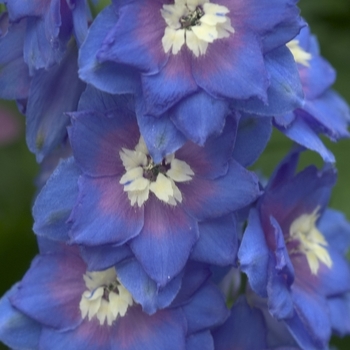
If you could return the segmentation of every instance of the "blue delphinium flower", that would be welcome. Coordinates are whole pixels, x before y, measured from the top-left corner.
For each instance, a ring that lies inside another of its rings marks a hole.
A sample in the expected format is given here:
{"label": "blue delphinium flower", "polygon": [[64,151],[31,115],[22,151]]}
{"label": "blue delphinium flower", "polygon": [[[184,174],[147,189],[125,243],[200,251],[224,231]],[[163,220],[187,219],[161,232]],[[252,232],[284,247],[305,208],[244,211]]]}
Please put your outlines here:
{"label": "blue delphinium flower", "polygon": [[[211,283],[205,283],[191,291],[191,284],[187,284],[195,275],[184,282],[178,296],[169,307],[150,314],[143,311],[141,306],[134,299],[132,294],[125,287],[119,278],[118,268],[112,267],[102,271],[89,271],[74,247],[73,248],[57,244],[55,248],[37,256],[23,279],[9,297],[10,303],[20,312],[25,314],[28,325],[24,324],[23,335],[29,333],[29,327],[33,328],[33,324],[41,328],[40,334],[35,333],[31,336],[39,341],[39,349],[63,349],[115,350],[157,349],[213,349],[213,340],[210,333],[210,329],[223,323],[228,315],[223,296]],[[7,332],[7,342],[11,345],[11,334]]]}
{"label": "blue delphinium flower", "polygon": [[[251,210],[247,226],[238,255],[241,268],[247,275],[253,291],[262,297],[267,298],[268,308],[272,316],[284,323],[301,348],[326,349],[334,323],[330,316],[329,307],[330,298],[343,298],[350,289],[350,270],[343,251],[349,247],[349,230],[339,231],[339,218],[335,215],[328,215],[326,209],[331,191],[336,179],[335,169],[330,168],[320,171],[312,166],[295,175],[299,152],[292,152],[279,167],[270,181],[264,194],[258,202],[257,207]],[[326,214],[328,225],[321,221]]]}
{"label": "blue delphinium flower", "polygon": [[[291,110],[300,105],[301,95],[297,73],[290,53],[283,45],[294,37],[299,31],[301,26],[295,1],[259,1],[221,0],[215,3],[203,0],[147,1],[134,1],[124,0],[113,2],[112,6],[101,12],[92,26],[80,53],[80,75],[82,79],[109,93],[120,93],[131,92],[136,93],[138,103],[137,116],[147,128],[157,127],[157,117],[170,119],[180,133],[196,143],[203,144],[209,135],[220,133],[223,129],[226,117],[229,113],[230,103],[236,100],[254,100],[240,105],[239,109],[251,111],[250,104],[262,107],[278,98],[280,105],[288,105],[279,112]],[[271,101],[267,91],[270,85],[281,85],[274,82],[284,76],[283,88],[273,90]],[[149,146],[147,133],[144,139]],[[275,61],[278,69],[273,68]]]}
{"label": "blue delphinium flower", "polygon": [[333,141],[350,136],[347,128],[350,122],[350,115],[349,108],[345,101],[335,92],[331,88],[335,80],[336,75],[334,70],[327,61],[320,56],[318,44],[316,38],[312,36],[308,27],[305,27],[297,37],[287,44],[293,54],[298,67],[305,97],[305,105],[286,115],[275,117],[275,125],[288,137],[307,148],[318,152],[326,162],[335,162],[334,156],[324,145],[317,134],[324,134]]}
{"label": "blue delphinium flower", "polygon": [[24,60],[28,66],[31,74],[36,70],[43,68],[46,69],[60,62],[64,55],[68,42],[73,34],[79,46],[85,38],[88,27],[88,22],[91,18],[89,12],[86,0],[76,0],[62,1],[64,0],[34,1],[26,2],[15,0],[1,0],[6,3],[10,21],[14,23],[26,18],[26,30],[24,36]]}
{"label": "blue delphinium flower", "polygon": [[[74,159],[62,164],[40,194],[34,207],[35,224],[34,229],[37,234],[64,240],[68,231],[71,242],[87,246],[110,245],[120,246],[127,243],[150,277],[163,286],[180,272],[192,252],[193,259],[211,262],[226,259],[226,263],[234,263],[237,242],[233,212],[249,204],[260,195],[256,177],[232,158],[235,133],[234,119],[229,119],[225,130],[221,136],[209,139],[204,148],[188,142],[174,154],[168,155],[155,162],[141,137],[129,98],[122,98],[100,93],[90,88],[84,95],[80,104],[81,112],[72,113],[72,126],[69,131]],[[217,249],[227,255],[216,257]],[[167,142],[166,131],[161,142]],[[192,250],[198,240],[197,248]],[[209,254],[208,245],[212,245]]]}

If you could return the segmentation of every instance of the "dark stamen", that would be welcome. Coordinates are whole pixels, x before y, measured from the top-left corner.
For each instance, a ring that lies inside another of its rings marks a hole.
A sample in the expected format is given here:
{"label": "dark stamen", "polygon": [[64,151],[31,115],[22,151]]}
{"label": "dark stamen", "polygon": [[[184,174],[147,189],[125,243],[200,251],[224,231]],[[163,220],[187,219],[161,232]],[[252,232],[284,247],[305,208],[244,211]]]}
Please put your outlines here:
{"label": "dark stamen", "polygon": [[191,30],[191,27],[196,25],[200,24],[200,18],[203,17],[204,13],[204,12],[201,7],[197,7],[193,12],[191,12],[186,16],[181,17],[180,20],[181,28],[184,29]]}

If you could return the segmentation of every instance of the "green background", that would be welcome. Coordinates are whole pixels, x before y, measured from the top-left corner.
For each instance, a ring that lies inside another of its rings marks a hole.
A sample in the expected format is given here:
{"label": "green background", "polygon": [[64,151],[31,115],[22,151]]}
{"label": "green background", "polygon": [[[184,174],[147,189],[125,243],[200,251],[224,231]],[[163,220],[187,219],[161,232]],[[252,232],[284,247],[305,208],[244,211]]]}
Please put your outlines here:
{"label": "green background", "polygon": [[[10,288],[12,284],[21,279],[37,251],[34,235],[31,231],[32,223],[31,208],[35,190],[34,182],[38,169],[34,156],[28,152],[25,142],[24,130],[25,126],[23,117],[16,115],[22,126],[21,139],[11,145],[0,147],[0,295]],[[303,16],[309,23],[312,30],[318,37],[323,56],[329,60],[338,72],[338,78],[334,88],[350,103],[350,0],[302,0],[300,4]],[[332,196],[331,206],[344,212],[350,220],[350,166],[349,162],[350,146],[350,140],[343,140],[336,144],[325,140],[326,145],[336,154],[339,179]],[[291,145],[290,141],[277,131],[274,132],[268,146],[254,168],[261,169],[264,175],[269,176],[276,165],[288,151]],[[320,166],[322,162],[319,156],[311,152],[306,152],[302,158],[302,165],[314,163]],[[340,349],[350,349],[350,337],[349,339],[331,341]],[[14,108],[11,104],[5,103],[8,108]],[[0,344],[0,349],[6,348]]]}

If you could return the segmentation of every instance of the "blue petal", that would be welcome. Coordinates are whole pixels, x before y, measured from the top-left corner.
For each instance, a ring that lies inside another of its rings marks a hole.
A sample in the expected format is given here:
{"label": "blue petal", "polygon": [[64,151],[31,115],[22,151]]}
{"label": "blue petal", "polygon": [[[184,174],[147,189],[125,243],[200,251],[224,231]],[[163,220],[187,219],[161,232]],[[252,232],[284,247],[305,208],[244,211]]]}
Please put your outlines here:
{"label": "blue petal", "polygon": [[200,286],[204,284],[205,281],[207,281],[211,274],[211,272],[208,265],[195,262],[190,260],[187,264],[184,270],[184,274],[182,278],[182,283],[181,288],[171,306],[176,307],[183,304],[188,302],[193,296]]}
{"label": "blue petal", "polygon": [[253,116],[246,116],[241,119],[239,125],[233,153],[233,158],[245,167],[251,166],[259,157],[263,151],[266,145],[270,138],[272,130],[271,118],[264,118]]}
{"label": "blue petal", "polygon": [[211,335],[210,331],[202,331],[204,332],[200,332],[193,334],[187,338],[186,343],[186,350],[196,350],[200,349],[201,350],[214,350],[214,344],[212,335]]}
{"label": "blue petal", "polygon": [[[166,24],[161,14],[160,10],[162,5],[158,2],[150,0],[136,1],[129,1],[127,0],[116,5],[119,9],[119,18],[115,25],[110,31],[105,39],[98,53],[97,58],[102,61],[112,61],[133,66],[145,73],[150,74],[158,73],[162,67],[166,64],[168,57],[165,53],[161,43]],[[132,16],[133,20],[129,20]]]}
{"label": "blue petal", "polygon": [[210,180],[195,176],[192,181],[187,184],[178,183],[178,187],[184,196],[183,205],[186,211],[195,217],[200,220],[222,216],[244,207],[252,202],[261,194],[258,185],[257,177],[252,173],[248,171],[232,159],[229,163],[228,173],[214,180]]}
{"label": "blue petal", "polygon": [[113,177],[101,177],[96,179],[82,176],[79,180],[79,196],[69,219],[72,224],[69,234],[73,243],[91,246],[109,244],[115,244],[120,245],[138,235],[143,226],[144,215],[143,208],[132,207],[126,193],[123,189],[119,182],[119,178]]}
{"label": "blue petal", "polygon": [[208,283],[195,294],[190,302],[182,307],[186,316],[188,324],[188,334],[194,333],[206,329],[220,325],[227,319],[229,312],[226,307],[223,296],[217,287]]}
{"label": "blue petal", "polygon": [[179,103],[171,113],[171,118],[177,128],[190,140],[202,146],[210,135],[219,135],[222,131],[225,125],[226,116],[229,114],[228,101],[214,98],[202,91],[200,91],[191,95]]}
{"label": "blue petal", "polygon": [[267,348],[267,341],[266,343],[267,332],[265,322],[262,314],[259,309],[250,307],[247,302],[244,296],[240,296],[234,305],[231,310],[231,314],[227,321],[220,327],[213,332],[213,336],[216,350],[236,349],[253,350],[263,349]]}
{"label": "blue petal", "polygon": [[28,68],[23,59],[23,40],[26,28],[26,21],[23,20],[18,23],[14,23],[8,26],[8,17],[6,13],[0,15],[0,27],[7,30],[4,32],[0,32],[0,53],[1,51],[0,60],[0,97],[6,99],[22,99],[27,97],[30,83]]}
{"label": "blue petal", "polygon": [[191,250],[199,235],[197,221],[186,213],[179,204],[174,207],[163,203],[151,194],[145,206],[145,220],[144,225],[139,235],[131,241],[130,246],[136,257],[140,262],[144,268],[147,274],[161,286],[165,286],[169,282],[183,269],[189,257]]}
{"label": "blue petal", "polygon": [[60,40],[58,37],[58,33],[53,37],[49,41],[46,35],[46,27],[47,23],[44,18],[32,17],[27,17],[27,28],[24,45],[24,60],[28,65],[31,75],[35,73],[35,71],[42,68],[47,69],[60,62],[64,54],[68,40]]}
{"label": "blue petal", "polygon": [[142,84],[144,104],[144,114],[158,116],[165,112],[177,103],[181,103],[180,100],[191,94],[196,92],[198,89],[197,85],[192,76],[191,59],[191,55],[187,50],[175,55],[171,55],[167,63],[159,73],[152,75],[146,75],[142,76]]}
{"label": "blue petal", "polygon": [[36,234],[53,240],[64,241],[68,241],[68,231],[70,226],[66,223],[72,210],[78,194],[78,185],[77,183],[80,172],[73,158],[69,158],[61,163],[56,169],[43,188],[36,199],[33,209],[34,224],[33,229]]}
{"label": "blue petal", "polygon": [[118,246],[106,245],[96,246],[91,247],[83,246],[80,247],[80,252],[83,259],[87,265],[87,270],[94,271],[105,270],[118,263],[128,258],[132,257],[132,253],[130,249],[127,245]]}
{"label": "blue petal", "polygon": [[237,132],[237,124],[239,119],[239,115],[229,115],[226,121],[225,127],[221,135],[209,137],[204,146],[201,146],[189,141],[180,149],[176,153],[177,158],[188,163],[196,176],[207,179],[217,179],[227,174]]}
{"label": "blue petal", "polygon": [[108,33],[110,31],[117,21],[118,17],[113,8],[114,7],[109,6],[102,11],[96,18],[89,29],[88,35],[85,42],[82,45],[79,52],[79,78],[105,92],[116,94],[127,93],[132,93],[136,91],[141,82],[137,72],[128,66],[119,64],[109,61],[101,62],[96,58],[97,52],[102,44],[103,40]]}
{"label": "blue petal", "polygon": [[60,64],[53,67],[49,70],[41,70],[36,73],[33,78],[29,95],[26,115],[27,121],[27,134],[26,136],[29,149],[36,154],[39,163],[46,156],[56,147],[61,144],[67,133],[66,128],[69,122],[69,117],[64,113],[76,110],[80,96],[85,86],[78,78],[77,73],[77,53],[76,48],[72,47],[67,52],[67,54]]}
{"label": "blue petal", "polygon": [[350,116],[349,107],[345,101],[335,92],[330,89],[317,99],[308,102],[307,100],[303,108],[313,119],[318,125],[316,125],[316,130],[326,134],[331,140],[335,141],[344,137],[350,137],[350,133],[347,130],[350,120]]}
{"label": "blue petal", "polygon": [[86,266],[78,256],[68,253],[56,253],[37,256],[33,261],[31,266],[23,278],[16,293],[11,298],[11,303],[17,308],[24,313],[45,326],[55,328],[63,331],[76,328],[82,321],[81,313],[78,306],[82,295],[86,288],[83,276],[86,271]]}
{"label": "blue petal", "polygon": [[248,225],[245,231],[238,254],[241,270],[247,274],[249,282],[254,292],[263,297],[267,297],[268,270],[269,258],[269,252],[264,233],[261,224],[258,213],[256,209],[252,209],[249,216]]}
{"label": "blue petal", "polygon": [[303,92],[296,64],[290,51],[287,47],[283,46],[268,53],[265,57],[266,68],[270,76],[270,85],[267,91],[267,105],[257,98],[253,98],[243,101],[238,100],[233,103],[233,106],[237,109],[249,113],[266,116],[272,116],[287,113],[303,105]]}
{"label": "blue petal", "polygon": [[296,116],[292,124],[285,128],[277,126],[278,129],[289,138],[294,141],[308,149],[318,152],[325,162],[335,163],[335,158],[331,151],[326,148],[321,140],[317,135],[315,131],[310,128],[307,123],[304,122],[301,116]]}
{"label": "blue petal", "polygon": [[146,116],[142,114],[142,112],[139,105],[136,113],[141,134],[142,134],[152,159],[157,163],[161,162],[164,157],[168,154],[173,153],[176,151],[185,143],[186,139],[182,133],[174,126],[167,113],[159,117]]}
{"label": "blue petal", "polygon": [[350,245],[350,224],[347,219],[344,213],[331,209],[327,209],[320,218],[317,225],[319,230],[323,234],[327,241],[331,243],[332,248],[336,249],[344,256],[348,252]]}
{"label": "blue petal", "polygon": [[238,242],[236,230],[236,222],[233,215],[226,216],[199,223],[199,229],[200,237],[195,245],[191,254],[191,259],[212,264],[226,266],[224,265],[234,264],[238,248]]}
{"label": "blue petal", "polygon": [[193,75],[198,85],[210,95],[217,98],[242,99],[246,99],[255,96],[259,99],[266,101],[266,91],[268,87],[268,80],[263,57],[259,41],[254,33],[241,31],[232,35],[228,38],[217,40],[210,44],[207,54],[201,56],[197,59],[193,58],[192,65]]}
{"label": "blue petal", "polygon": [[78,46],[81,46],[86,37],[88,29],[88,16],[89,10],[87,6],[87,4],[85,0],[68,0],[67,3],[71,8],[72,14],[73,23],[74,31],[74,35],[78,44]]}
{"label": "blue petal", "polygon": [[154,314],[159,309],[163,309],[169,306],[169,305],[174,299],[179,291],[181,286],[182,274],[177,276],[163,288],[159,288],[155,282],[149,278],[140,264],[134,259],[117,265],[116,267],[118,278],[123,285],[132,295],[135,301],[142,306],[143,311],[149,314]]}
{"label": "blue petal", "polygon": [[41,327],[40,324],[21,313],[11,305],[9,299],[18,289],[18,284],[16,284],[1,298],[0,303],[0,340],[10,348],[18,350],[37,350],[39,346],[39,339],[41,331]]}
{"label": "blue petal", "polygon": [[301,348],[306,349],[318,349],[323,350],[328,349],[328,345],[331,333],[331,326],[328,313],[328,309],[325,300],[315,293],[311,293],[308,291],[303,291],[299,288],[293,288],[293,299],[295,307],[295,313],[293,317],[285,320],[284,321],[293,336]]}
{"label": "blue petal", "polygon": [[350,293],[346,293],[346,294],[338,296],[333,297],[328,299],[328,305],[330,313],[330,317],[332,325],[332,329],[334,330],[336,335],[343,337],[350,334]]}

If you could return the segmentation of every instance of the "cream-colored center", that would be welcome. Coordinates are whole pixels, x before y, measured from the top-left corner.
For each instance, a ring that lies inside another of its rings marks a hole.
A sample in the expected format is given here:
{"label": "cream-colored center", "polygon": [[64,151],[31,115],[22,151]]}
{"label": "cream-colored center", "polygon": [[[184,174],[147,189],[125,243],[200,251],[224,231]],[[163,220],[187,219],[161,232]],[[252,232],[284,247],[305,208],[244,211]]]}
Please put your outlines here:
{"label": "cream-colored center", "polygon": [[132,206],[137,204],[140,208],[149,197],[149,191],[153,192],[157,198],[166,203],[175,206],[178,202],[182,202],[182,195],[179,189],[176,185],[176,182],[190,182],[194,173],[190,167],[186,162],[176,159],[174,154],[169,155],[159,164],[155,164],[150,156],[142,135],[134,150],[127,149],[123,148],[119,153],[126,171],[126,173],[121,177],[120,182],[124,187]]}
{"label": "cream-colored center", "polygon": [[226,38],[235,32],[231,24],[230,18],[226,16],[230,11],[225,7],[217,4],[210,3],[210,0],[175,0],[173,5],[163,5],[161,13],[167,25],[162,40],[163,50],[167,53],[171,50],[172,54],[176,55],[181,49],[184,44],[191,50],[196,57],[205,54],[209,44],[218,39]]}
{"label": "cream-colored center", "polygon": [[310,65],[309,61],[311,60],[312,56],[309,52],[305,51],[299,44],[299,40],[291,40],[290,42],[285,45],[288,47],[292,54],[296,63],[309,67]]}
{"label": "cream-colored center", "polygon": [[332,261],[327,249],[328,244],[321,232],[317,228],[315,224],[319,216],[318,212],[319,210],[319,206],[310,214],[303,214],[293,221],[290,228],[290,239],[292,240],[296,239],[300,243],[295,253],[301,252],[306,256],[311,272],[316,275],[319,268],[320,262],[324,263],[330,269],[332,265]]}
{"label": "cream-colored center", "polygon": [[103,271],[93,272],[88,272],[83,276],[87,289],[82,295],[80,303],[80,309],[82,318],[88,317],[89,321],[95,316],[96,316],[102,326],[106,320],[109,327],[116,320],[118,316],[124,317],[129,306],[133,305],[133,299],[131,295],[121,284],[117,279],[115,267],[113,267]]}

